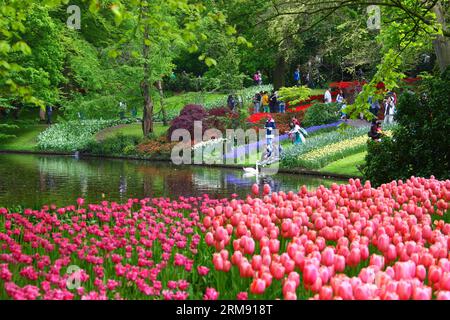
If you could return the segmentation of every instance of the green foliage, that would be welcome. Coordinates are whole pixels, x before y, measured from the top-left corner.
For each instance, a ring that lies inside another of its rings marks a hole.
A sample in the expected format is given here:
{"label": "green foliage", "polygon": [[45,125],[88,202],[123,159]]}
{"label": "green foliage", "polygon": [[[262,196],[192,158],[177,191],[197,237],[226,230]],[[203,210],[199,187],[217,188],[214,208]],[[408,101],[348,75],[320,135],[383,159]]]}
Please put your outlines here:
{"label": "green foliage", "polygon": [[395,131],[392,139],[386,138],[380,143],[370,143],[367,159],[367,166],[364,173],[367,179],[369,179],[376,185],[396,179],[404,179],[413,175],[427,177],[433,175],[439,179],[447,179],[450,175],[450,145],[448,137],[450,130],[450,121],[448,116],[450,112],[450,68],[440,77],[424,81],[424,84],[419,93],[406,92],[399,98],[398,109],[396,117],[399,127]]}
{"label": "green foliage", "polygon": [[305,100],[309,97],[311,96],[311,91],[312,90],[305,86],[301,87],[284,87],[279,89],[278,92],[279,96],[279,100],[283,101],[288,102],[292,105],[295,105]]}
{"label": "green foliage", "polygon": [[16,137],[15,136],[10,134],[7,134],[7,131],[15,129],[19,128],[18,127],[13,125],[4,124],[0,124],[0,141],[12,138]]}
{"label": "green foliage", "polygon": [[100,142],[96,141],[90,141],[82,151],[90,154],[99,155],[113,155],[117,156],[126,155],[131,155],[136,153],[136,147],[139,143],[141,139],[139,137],[120,134],[116,134],[115,136],[106,138]]}
{"label": "green foliage", "polygon": [[340,106],[336,103],[327,104],[321,103],[316,103],[306,111],[305,117],[303,121],[303,127],[309,127],[327,124],[330,124],[336,122],[340,119]]}
{"label": "green foliage", "polygon": [[354,104],[347,106],[347,108],[343,111],[355,120],[362,112],[367,119],[373,119],[374,115],[370,112],[368,103],[370,96],[374,100],[383,100],[385,93],[377,88],[377,85],[382,82],[388,91],[392,91],[399,87],[400,80],[406,77],[402,72],[399,72],[399,68],[402,62],[401,58],[394,50],[390,50],[385,56],[381,64],[377,66],[377,71],[370,82],[364,85],[363,90],[358,96]]}
{"label": "green foliage", "polygon": [[[231,38],[221,30],[216,30],[210,34],[209,38],[206,43],[204,50],[205,54],[200,57],[211,69],[204,74],[205,81],[204,82],[206,90],[233,91],[242,88],[245,75],[242,74],[240,70],[240,60],[238,47],[233,38]],[[206,58],[207,54],[210,58]]]}
{"label": "green foliage", "polygon": [[[58,87],[64,80],[62,72],[63,67],[64,51],[60,41],[61,26],[53,21],[49,14],[48,9],[41,5],[32,3],[28,8],[21,8],[27,19],[20,22],[20,32],[26,31],[17,43],[11,47],[11,51],[3,52],[7,54],[8,63],[3,63],[3,66],[9,65],[8,72],[1,77],[0,84],[0,90],[13,99],[24,97],[26,101],[40,103],[56,103],[59,99]],[[14,35],[10,38],[6,37],[3,43],[6,50],[8,41],[13,41]],[[15,34],[15,38],[19,38],[19,34]],[[20,48],[20,50],[14,50],[14,47]],[[9,90],[5,87],[9,84]]]}

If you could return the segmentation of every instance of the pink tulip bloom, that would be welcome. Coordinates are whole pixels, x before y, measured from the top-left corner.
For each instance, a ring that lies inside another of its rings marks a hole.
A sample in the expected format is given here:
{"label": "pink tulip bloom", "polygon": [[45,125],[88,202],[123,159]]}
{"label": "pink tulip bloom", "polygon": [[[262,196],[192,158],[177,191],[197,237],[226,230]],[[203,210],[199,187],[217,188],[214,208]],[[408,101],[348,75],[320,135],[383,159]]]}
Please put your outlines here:
{"label": "pink tulip bloom", "polygon": [[208,275],[209,271],[210,271],[209,268],[208,268],[204,266],[199,266],[198,265],[197,270],[200,276],[204,276]]}
{"label": "pink tulip bloom", "polygon": [[305,285],[312,286],[316,281],[319,276],[320,276],[318,270],[316,266],[311,264],[308,264],[304,266],[303,273],[303,280],[305,284]]}
{"label": "pink tulip bloom", "polygon": [[334,251],[332,248],[328,247],[327,248],[326,247],[322,253],[321,258],[322,265],[323,263],[325,266],[329,266],[334,265],[334,260],[335,258]]}
{"label": "pink tulip bloom", "polygon": [[287,280],[283,285],[283,287],[282,291],[284,296],[285,296],[289,293],[294,293],[296,292],[297,286],[295,282],[293,281]]}
{"label": "pink tulip bloom", "polygon": [[449,291],[450,291],[450,272],[444,272],[441,277],[440,282],[440,287],[439,285],[440,290]]}
{"label": "pink tulip bloom", "polygon": [[246,292],[241,292],[237,294],[237,300],[248,300],[248,293]]}
{"label": "pink tulip bloom", "polygon": [[437,294],[437,300],[450,300],[450,291],[439,291]]}
{"label": "pink tulip bloom", "polygon": [[333,289],[329,286],[324,286],[320,289],[319,296],[320,300],[332,300],[333,296]]}
{"label": "pink tulip bloom", "polygon": [[409,282],[402,280],[398,283],[397,287],[397,291],[396,291],[398,295],[401,300],[409,300],[412,294],[413,289],[412,288],[411,284]]}
{"label": "pink tulip bloom", "polygon": [[207,288],[205,294],[203,298],[203,300],[217,300],[219,296],[219,293],[213,288]]}
{"label": "pink tulip bloom", "polygon": [[266,287],[266,281],[265,281],[261,279],[254,279],[250,287],[250,289],[251,293],[260,295],[264,294]]}
{"label": "pink tulip bloom", "polygon": [[353,298],[353,291],[352,287],[350,283],[346,281],[343,281],[338,287],[338,294],[342,299],[347,300],[352,300]]}
{"label": "pink tulip bloom", "polygon": [[418,287],[416,287],[413,293],[413,299],[416,300],[431,300],[431,296],[432,296],[431,292],[431,288],[427,287],[422,287],[424,288]]}
{"label": "pink tulip bloom", "polygon": [[372,291],[369,285],[365,284],[363,285],[357,286],[354,290],[355,294],[354,295],[356,300],[371,300],[372,298]]}
{"label": "pink tulip bloom", "polygon": [[271,274],[272,274],[275,279],[280,280],[285,276],[285,268],[279,263],[275,263],[273,262],[270,267]]}
{"label": "pink tulip bloom", "polygon": [[335,257],[335,261],[334,266],[336,271],[339,272],[344,272],[346,266],[345,261],[345,257],[344,257],[340,255],[336,255]]}

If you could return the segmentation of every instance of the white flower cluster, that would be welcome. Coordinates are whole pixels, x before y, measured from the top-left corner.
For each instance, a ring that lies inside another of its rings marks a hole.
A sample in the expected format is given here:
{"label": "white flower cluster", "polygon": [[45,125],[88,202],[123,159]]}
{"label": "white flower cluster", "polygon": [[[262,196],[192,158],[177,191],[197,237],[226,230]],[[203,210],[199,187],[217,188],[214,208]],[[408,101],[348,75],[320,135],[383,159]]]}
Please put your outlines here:
{"label": "white flower cluster", "polygon": [[201,142],[196,144],[192,147],[192,151],[195,151],[199,149],[202,149],[206,147],[213,147],[216,145],[222,144],[226,142],[228,140],[224,138],[219,138],[221,139],[215,139]]}

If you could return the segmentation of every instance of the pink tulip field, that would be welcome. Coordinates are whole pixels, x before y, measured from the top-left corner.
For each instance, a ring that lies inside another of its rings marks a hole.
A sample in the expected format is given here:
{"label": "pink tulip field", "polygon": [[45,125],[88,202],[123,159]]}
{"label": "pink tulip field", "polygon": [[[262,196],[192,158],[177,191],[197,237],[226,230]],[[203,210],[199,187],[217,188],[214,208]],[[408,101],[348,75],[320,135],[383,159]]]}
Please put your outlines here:
{"label": "pink tulip field", "polygon": [[100,204],[87,204],[80,198],[75,205],[59,208],[50,204],[38,210],[15,212],[0,208],[0,299],[89,300],[117,299],[178,300],[254,299],[387,300],[410,300],[450,300],[450,225],[449,221],[450,181],[412,177],[406,181],[395,181],[373,189],[369,183],[351,179],[349,183],[310,191],[304,186],[300,191],[272,192],[267,184],[261,191],[255,184],[245,200],[234,195],[229,199],[212,199],[208,196],[173,199],[131,199],[125,204],[104,201]]}

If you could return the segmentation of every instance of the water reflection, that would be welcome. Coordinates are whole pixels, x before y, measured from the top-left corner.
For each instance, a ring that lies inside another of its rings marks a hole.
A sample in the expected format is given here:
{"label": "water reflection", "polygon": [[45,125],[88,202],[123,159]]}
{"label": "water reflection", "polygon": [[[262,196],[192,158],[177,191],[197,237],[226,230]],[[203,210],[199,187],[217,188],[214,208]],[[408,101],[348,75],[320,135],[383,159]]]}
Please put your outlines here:
{"label": "water reflection", "polygon": [[[166,197],[177,198],[181,196],[200,196],[206,193],[213,197],[229,197],[233,192],[242,197],[246,196],[250,191],[252,184],[256,182],[255,178],[244,178],[243,173],[238,170],[221,169],[198,167],[179,167],[166,163],[153,163],[142,161],[133,161],[94,159],[77,159],[70,157],[36,156],[30,155],[0,155],[0,206],[10,206],[19,205],[36,208],[49,203],[60,205],[73,204],[78,197],[82,197],[93,203],[101,201],[105,199],[120,202],[132,197]],[[265,177],[259,180],[260,186],[267,182],[274,191],[280,191],[299,190],[304,184],[313,189],[320,185],[330,186],[334,181],[295,175],[288,175],[280,174],[272,177]]]}

